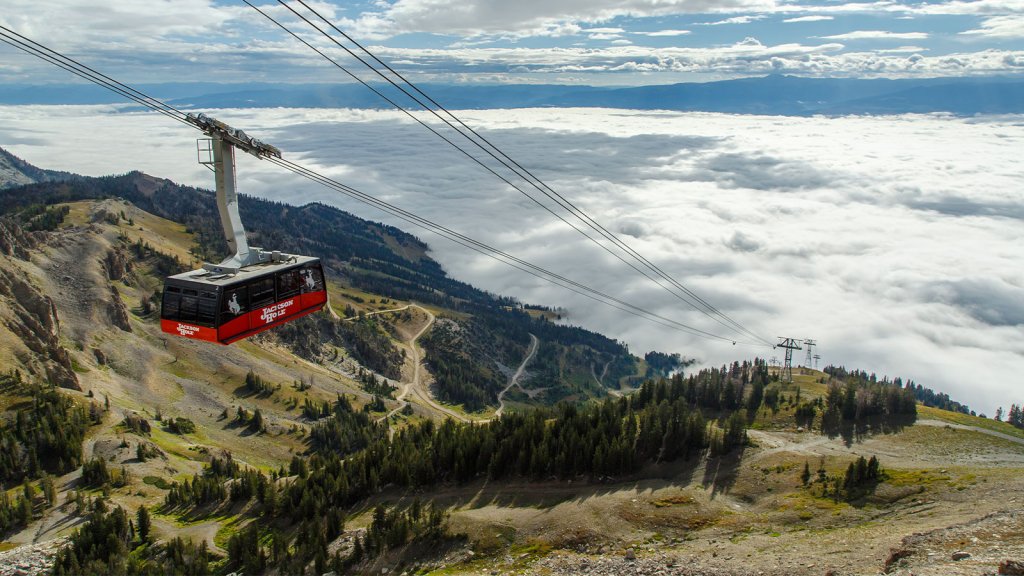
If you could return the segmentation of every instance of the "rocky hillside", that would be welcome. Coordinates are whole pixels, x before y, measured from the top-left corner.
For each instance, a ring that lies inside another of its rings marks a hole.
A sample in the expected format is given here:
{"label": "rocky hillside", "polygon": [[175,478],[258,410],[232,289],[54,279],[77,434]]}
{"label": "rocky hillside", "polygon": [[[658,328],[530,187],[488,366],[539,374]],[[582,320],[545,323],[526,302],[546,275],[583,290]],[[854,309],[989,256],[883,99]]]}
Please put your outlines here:
{"label": "rocky hillside", "polygon": [[70,173],[41,169],[30,164],[8,152],[0,147],[0,189],[9,188],[39,182],[48,182],[72,179],[77,177]]}

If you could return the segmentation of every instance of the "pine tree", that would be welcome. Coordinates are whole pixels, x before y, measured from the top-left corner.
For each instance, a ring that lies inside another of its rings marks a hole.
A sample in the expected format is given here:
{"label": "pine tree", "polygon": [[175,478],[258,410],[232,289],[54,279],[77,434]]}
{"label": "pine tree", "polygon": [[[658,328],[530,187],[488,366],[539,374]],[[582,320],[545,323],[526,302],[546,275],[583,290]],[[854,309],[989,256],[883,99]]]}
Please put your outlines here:
{"label": "pine tree", "polygon": [[145,506],[140,506],[137,512],[137,533],[141,542],[145,543],[149,541],[151,526],[151,520],[150,515]]}
{"label": "pine tree", "polygon": [[809,463],[805,461],[805,465],[801,474],[800,478],[803,485],[806,486],[808,485],[811,477],[811,472],[809,467]]}

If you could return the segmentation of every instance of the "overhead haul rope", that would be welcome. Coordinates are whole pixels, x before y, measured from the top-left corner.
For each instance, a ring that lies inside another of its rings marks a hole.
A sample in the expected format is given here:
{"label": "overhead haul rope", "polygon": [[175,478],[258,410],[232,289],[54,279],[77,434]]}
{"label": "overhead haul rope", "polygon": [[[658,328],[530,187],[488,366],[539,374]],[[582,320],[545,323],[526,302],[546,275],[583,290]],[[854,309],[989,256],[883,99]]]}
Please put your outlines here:
{"label": "overhead haul rope", "polygon": [[[248,0],[241,0],[246,4],[399,110],[407,114],[436,135],[513,188],[571,227],[598,246],[696,310],[730,330],[749,336],[768,345],[773,343],[748,329],[702,298],[631,247],[496,146],[347,34],[302,0],[297,2],[418,94],[413,94],[374,65],[337,40],[328,32],[282,0],[277,1],[307,24],[451,128],[563,209],[618,248],[635,262],[628,261],[618,252],[612,250],[523,189],[513,183],[464,149],[417,118],[409,111],[353,73]],[[652,273],[670,284],[664,286]],[[634,262],[646,269],[641,270]],[[435,106],[436,110],[423,100]]]}
{"label": "overhead haul rope", "polygon": [[[754,346],[761,346],[755,342],[737,341],[687,325],[634,305],[516,257],[440,225],[428,219],[407,211],[290,161],[276,158],[266,158],[278,166],[395,216],[414,225],[538,278],[604,304],[657,324],[702,338]],[[193,128],[198,128],[186,119],[187,114],[178,109],[114,79],[54,50],[0,25],[0,41],[57,66],[80,77]]]}

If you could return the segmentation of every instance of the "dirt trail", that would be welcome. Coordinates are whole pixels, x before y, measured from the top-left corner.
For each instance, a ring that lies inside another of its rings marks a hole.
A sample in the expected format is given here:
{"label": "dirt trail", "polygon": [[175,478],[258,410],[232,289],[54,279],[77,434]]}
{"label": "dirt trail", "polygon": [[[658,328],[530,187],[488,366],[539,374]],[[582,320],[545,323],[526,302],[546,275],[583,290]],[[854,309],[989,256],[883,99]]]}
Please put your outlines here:
{"label": "dirt trail", "polygon": [[379,313],[405,310],[413,306],[422,311],[427,315],[428,319],[424,326],[406,343],[410,350],[414,368],[413,376],[410,382],[404,383],[401,394],[397,397],[399,405],[394,409],[378,420],[379,421],[389,419],[405,407],[409,403],[406,399],[414,387],[422,387],[421,364],[421,355],[419,350],[416,346],[416,341],[429,330],[435,320],[435,316],[427,310],[417,305],[408,305],[399,309],[376,312]]}
{"label": "dirt trail", "polygon": [[528,353],[513,375],[510,379],[509,384],[498,394],[499,403],[499,407],[496,411],[494,417],[496,419],[501,417],[505,406],[504,397],[507,392],[514,386],[519,385],[519,381],[527,365],[534,357],[537,351],[539,344],[538,338],[534,334],[529,334],[531,341]]}
{"label": "dirt trail", "polygon": [[918,425],[941,427],[949,427],[955,429],[972,431],[996,437],[1019,444],[1024,445],[1024,439],[992,430],[980,427],[951,423],[938,420],[924,419],[926,420],[918,420],[914,423]]}
{"label": "dirt trail", "polygon": [[755,462],[771,455],[785,452],[804,455],[818,455],[813,449],[834,441],[827,436],[815,434],[809,435],[807,439],[801,442],[792,442],[776,434],[750,429],[747,435],[763,446],[772,446],[752,456],[744,459],[744,463],[750,463]]}
{"label": "dirt trail", "polygon": [[398,397],[400,405],[378,420],[379,421],[389,418],[405,407],[409,402],[410,395],[426,408],[438,414],[452,418],[458,421],[466,422],[470,421],[467,417],[442,405],[434,400],[426,384],[421,365],[423,358],[421,352],[416,345],[417,340],[428,331],[435,321],[435,315],[428,310],[416,304],[411,304],[398,309],[379,311],[375,313],[381,313],[398,311],[413,307],[423,312],[428,318],[427,322],[420,331],[411,338],[406,344],[410,348],[414,369],[413,377],[410,382],[403,384],[402,391]]}
{"label": "dirt trail", "polygon": [[591,369],[592,375],[597,383],[604,388],[604,378],[606,377],[608,369],[612,361],[609,361],[605,363],[600,376],[597,376],[595,369],[593,364],[591,364]]}
{"label": "dirt trail", "polygon": [[398,308],[381,310],[366,312],[356,316],[342,319],[343,321],[350,322],[354,321],[362,317],[395,312],[398,312],[406,310],[413,306],[421,310],[425,310],[417,305],[413,304],[408,304]]}
{"label": "dirt trail", "polygon": [[199,523],[180,526],[161,518],[153,518],[152,521],[155,533],[163,539],[168,539],[177,536],[197,543],[202,540],[206,541],[209,550],[219,554],[226,554],[226,551],[215,544],[215,537],[221,526],[220,522],[213,520]]}

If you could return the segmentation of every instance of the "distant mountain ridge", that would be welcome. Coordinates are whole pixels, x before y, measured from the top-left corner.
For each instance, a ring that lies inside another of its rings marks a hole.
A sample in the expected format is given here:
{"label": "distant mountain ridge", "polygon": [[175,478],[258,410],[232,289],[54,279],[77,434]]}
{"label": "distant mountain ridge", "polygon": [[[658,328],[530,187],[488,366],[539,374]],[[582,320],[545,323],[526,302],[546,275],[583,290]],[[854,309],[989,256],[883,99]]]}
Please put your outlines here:
{"label": "distant mountain ridge", "polygon": [[1,148],[0,149],[0,189],[41,182],[60,181],[67,180],[77,177],[68,172],[47,170],[36,167]]}
{"label": "distant mountain ridge", "polygon": [[[1024,77],[890,79],[811,78],[779,75],[707,82],[629,87],[602,87],[567,85],[484,85],[420,84],[425,91],[449,109],[479,109],[557,107],[589,107],[802,116],[806,115],[885,114],[946,112],[959,115],[1024,113]],[[143,91],[183,108],[253,108],[278,107],[323,108],[389,108],[387,103],[361,85],[350,83],[324,84],[258,84],[170,83],[139,86]],[[123,103],[119,97],[93,85],[14,86],[0,87],[0,104],[90,104]],[[408,98],[390,86],[373,85],[396,102],[409,105]]]}

